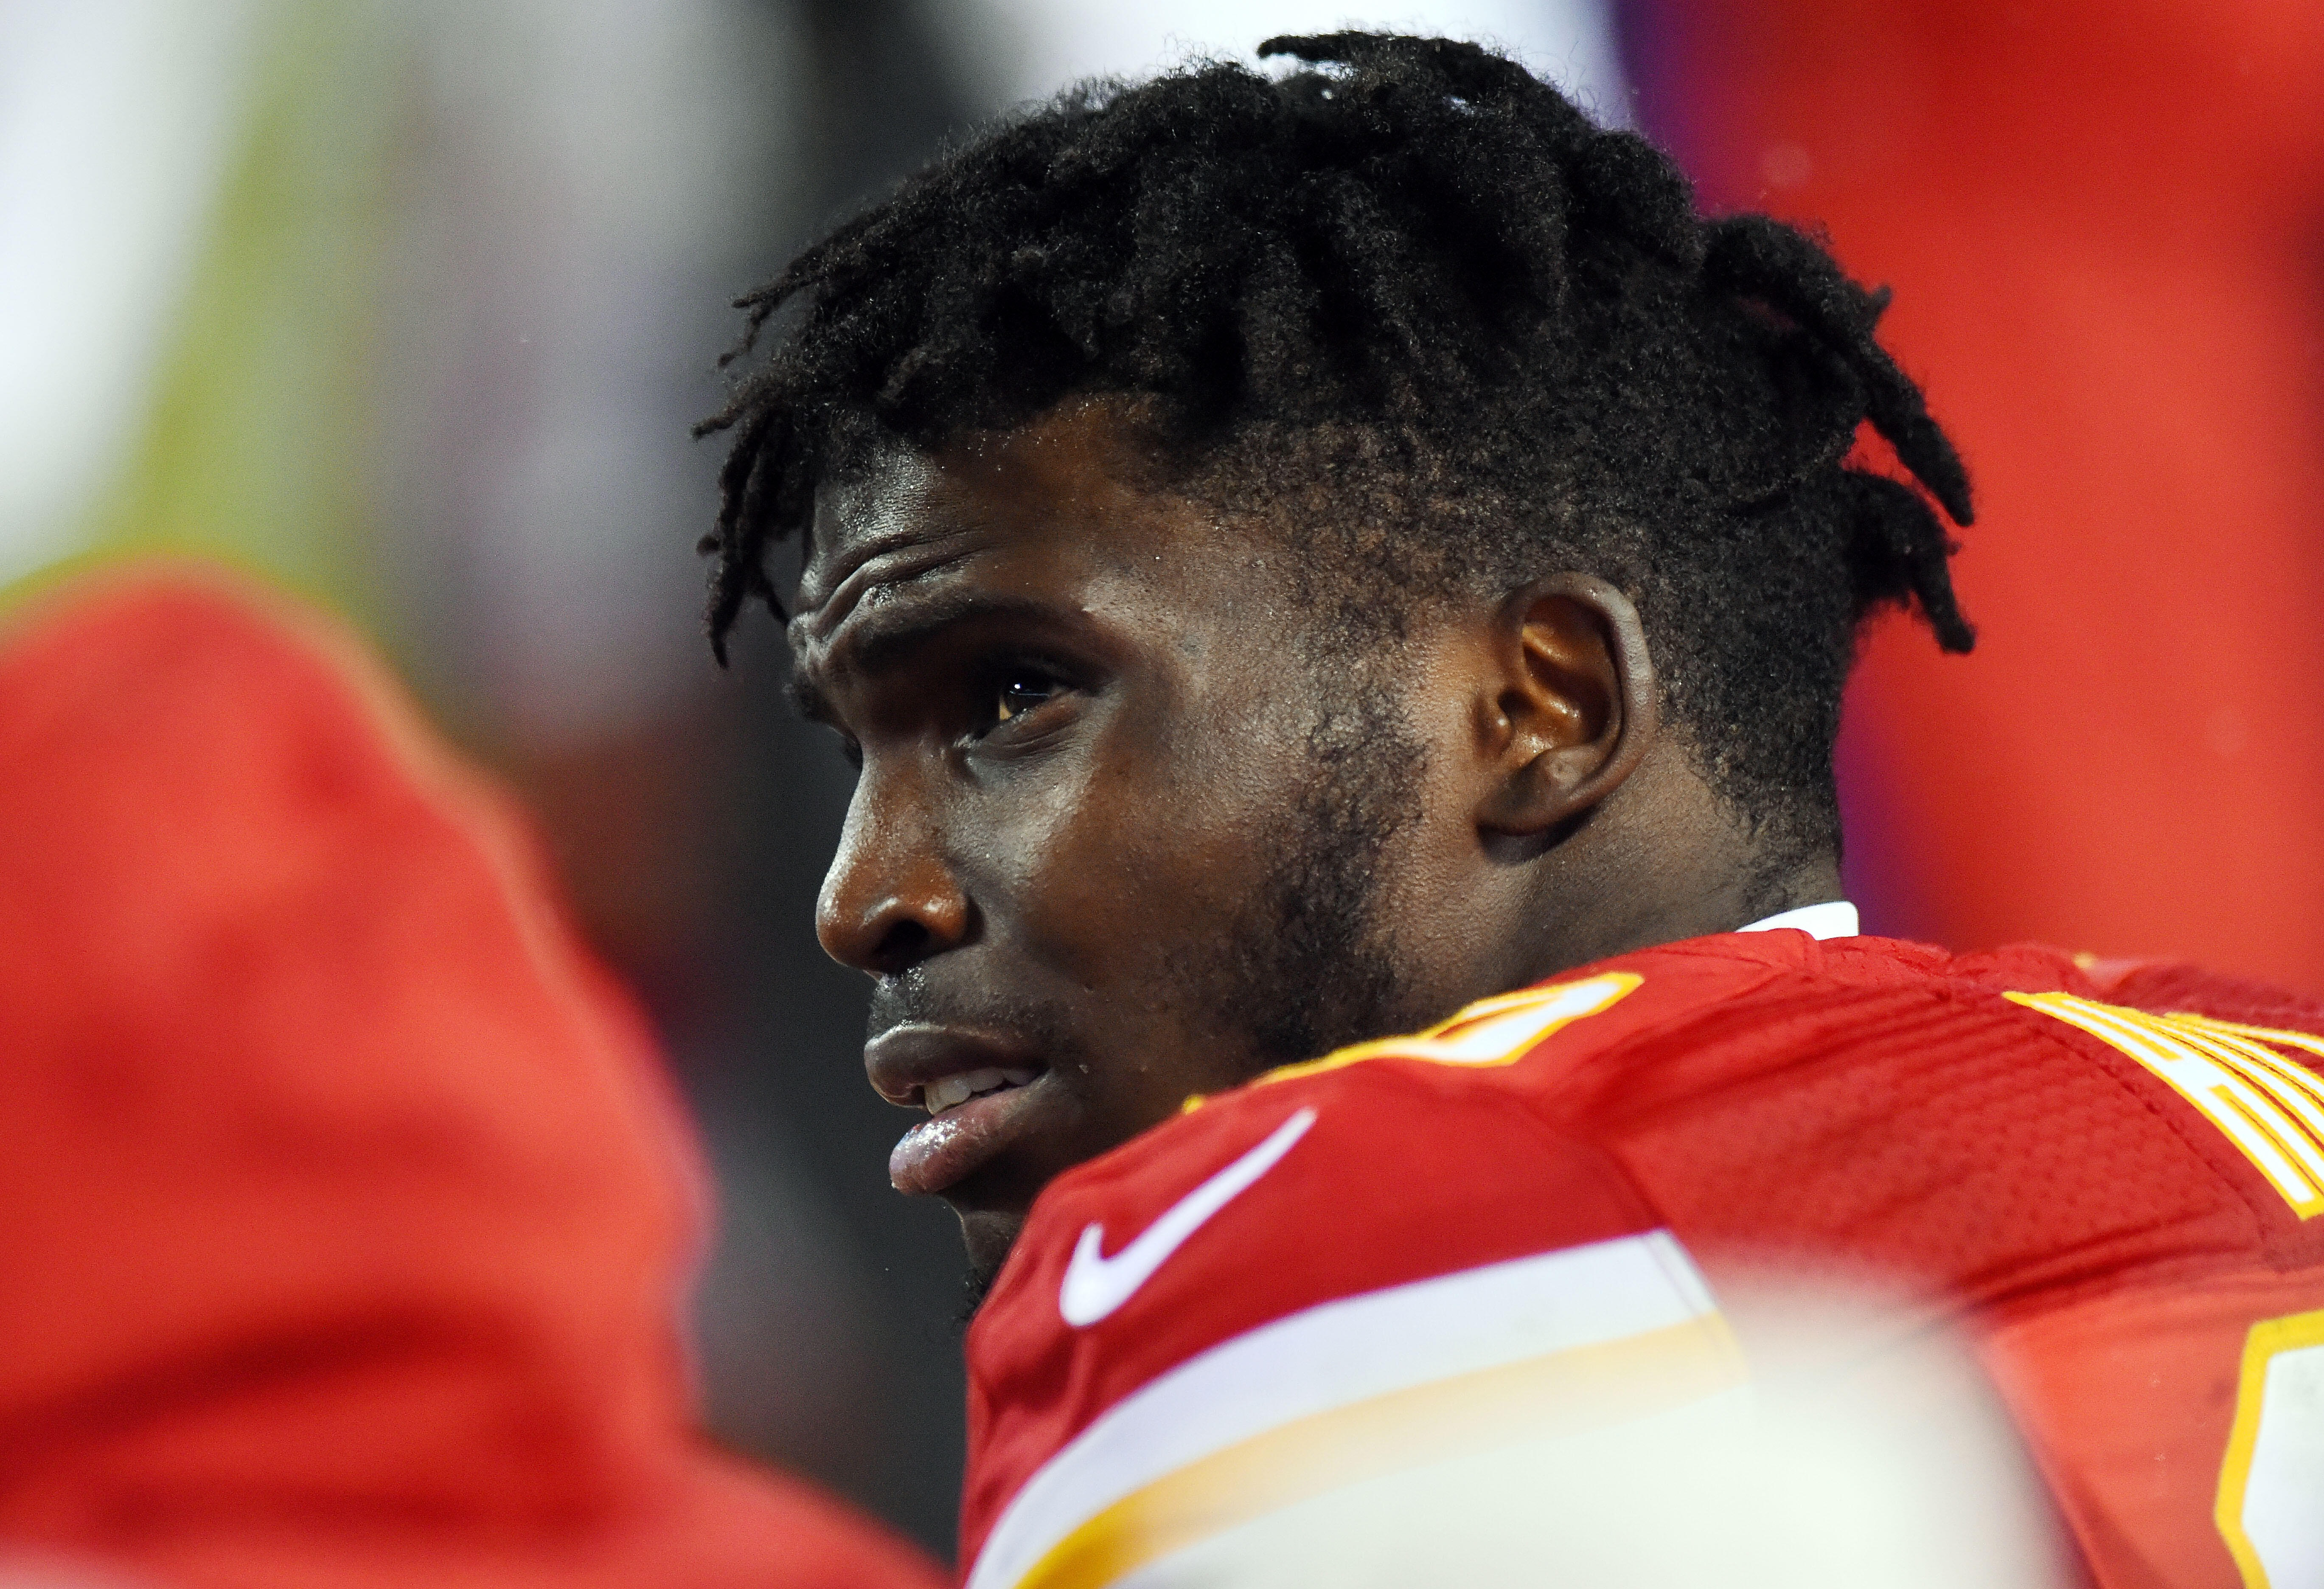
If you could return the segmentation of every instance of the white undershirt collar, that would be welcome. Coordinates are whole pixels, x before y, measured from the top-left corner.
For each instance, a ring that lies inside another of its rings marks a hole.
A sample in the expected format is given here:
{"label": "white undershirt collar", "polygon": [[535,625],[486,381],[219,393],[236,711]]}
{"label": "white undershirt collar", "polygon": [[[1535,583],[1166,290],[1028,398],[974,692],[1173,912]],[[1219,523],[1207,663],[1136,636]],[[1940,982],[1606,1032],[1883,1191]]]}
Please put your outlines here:
{"label": "white undershirt collar", "polygon": [[1818,940],[1859,936],[1858,909],[1848,901],[1832,901],[1785,910],[1733,930],[1745,933],[1789,928],[1803,931]]}

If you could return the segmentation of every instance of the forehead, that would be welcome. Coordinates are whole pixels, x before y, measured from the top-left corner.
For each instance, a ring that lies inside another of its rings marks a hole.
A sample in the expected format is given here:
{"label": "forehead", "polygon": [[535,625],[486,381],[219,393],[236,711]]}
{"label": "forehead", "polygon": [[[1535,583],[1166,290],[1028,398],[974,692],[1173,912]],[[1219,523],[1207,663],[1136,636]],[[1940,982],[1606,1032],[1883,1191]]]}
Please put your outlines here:
{"label": "forehead", "polygon": [[1102,404],[1091,403],[1010,431],[970,435],[928,455],[897,448],[877,456],[866,468],[818,492],[809,539],[811,547],[791,608],[791,642],[804,655],[863,609],[974,577],[1004,579],[1028,596],[1102,572],[1136,570],[1144,584],[1166,583],[1207,562],[1203,550],[1222,533],[1214,514],[1184,495],[1158,489],[1129,426]]}

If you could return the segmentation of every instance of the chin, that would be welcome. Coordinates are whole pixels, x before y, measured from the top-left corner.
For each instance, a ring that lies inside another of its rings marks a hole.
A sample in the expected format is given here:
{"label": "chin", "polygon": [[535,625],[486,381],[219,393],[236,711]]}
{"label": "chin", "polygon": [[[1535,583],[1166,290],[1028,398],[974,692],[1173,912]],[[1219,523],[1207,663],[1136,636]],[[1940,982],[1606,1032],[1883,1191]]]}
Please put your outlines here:
{"label": "chin", "polygon": [[989,1210],[957,1210],[968,1265],[968,1281],[973,1299],[971,1311],[999,1276],[1026,1218],[1022,1212]]}
{"label": "chin", "polygon": [[954,1322],[964,1331],[974,1322],[999,1276],[1001,1267],[997,1264],[989,1266],[971,1261],[963,1276],[963,1297]]}

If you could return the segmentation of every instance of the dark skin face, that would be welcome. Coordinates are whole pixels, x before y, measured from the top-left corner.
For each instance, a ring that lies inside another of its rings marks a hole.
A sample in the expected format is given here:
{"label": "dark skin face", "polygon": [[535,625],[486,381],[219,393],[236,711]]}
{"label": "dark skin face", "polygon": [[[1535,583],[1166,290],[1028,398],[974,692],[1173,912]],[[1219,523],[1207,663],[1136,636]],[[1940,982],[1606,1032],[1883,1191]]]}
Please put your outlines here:
{"label": "dark skin face", "polygon": [[[1629,602],[1603,580],[1563,572],[1487,600],[1443,599],[1415,609],[1404,640],[1372,642],[1360,696],[1286,577],[1291,540],[1227,523],[1198,503],[1139,485],[1130,428],[1117,411],[1093,402],[926,457],[899,453],[820,499],[789,633],[802,701],[846,738],[862,771],[817,911],[824,947],[876,982],[866,1068],[883,1096],[924,1114],[890,1162],[899,1189],[944,1196],[958,1213],[973,1265],[995,1270],[1047,1180],[1176,1113],[1190,1095],[1223,1089],[1305,1051],[1426,1024],[1472,1001],[1613,953],[1736,926],[1773,910],[1838,896],[1837,869],[1823,862],[1769,882],[1746,836],[1658,721],[1650,647]],[[1350,969],[1341,997],[1300,954],[1303,887],[1331,896],[1349,931],[1305,952]],[[1318,781],[1354,778],[1339,806],[1318,806]],[[1286,1015],[1286,980],[1322,993]],[[1368,755],[1398,769],[1393,781],[1363,778]]]}

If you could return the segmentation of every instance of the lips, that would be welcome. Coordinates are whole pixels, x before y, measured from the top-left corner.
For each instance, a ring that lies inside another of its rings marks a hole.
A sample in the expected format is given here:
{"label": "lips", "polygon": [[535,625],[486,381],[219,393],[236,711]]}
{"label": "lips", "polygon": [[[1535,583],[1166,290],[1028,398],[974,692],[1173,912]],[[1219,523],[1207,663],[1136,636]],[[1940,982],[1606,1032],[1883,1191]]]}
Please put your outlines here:
{"label": "lips", "polygon": [[928,1110],[932,1117],[906,1132],[890,1154],[890,1183],[908,1194],[938,1193],[958,1183],[1028,1133],[1049,1092],[1047,1064],[1005,1037],[975,1030],[915,1022],[890,1028],[865,1046],[865,1068],[875,1088],[892,1104]]}

